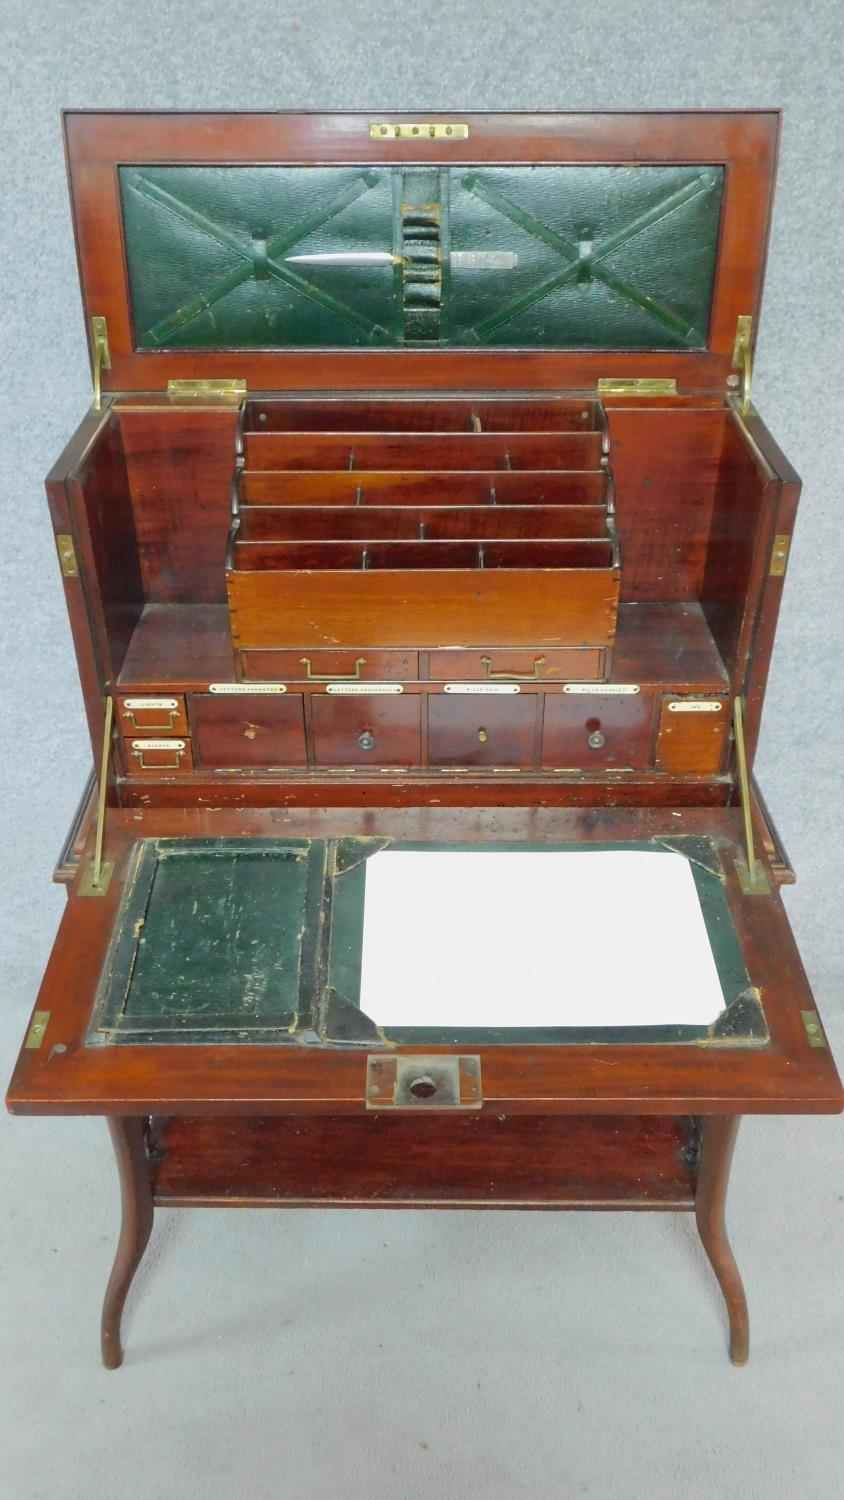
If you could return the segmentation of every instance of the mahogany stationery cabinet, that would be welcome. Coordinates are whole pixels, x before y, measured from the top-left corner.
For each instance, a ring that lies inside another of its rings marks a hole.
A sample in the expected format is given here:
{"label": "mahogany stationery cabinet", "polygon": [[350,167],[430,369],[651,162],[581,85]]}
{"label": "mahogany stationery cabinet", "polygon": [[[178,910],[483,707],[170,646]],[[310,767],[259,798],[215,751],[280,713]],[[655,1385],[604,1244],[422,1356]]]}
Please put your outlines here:
{"label": "mahogany stationery cabinet", "polygon": [[748,1310],[723,1220],[731,1153],[742,1114],[840,1111],[842,1090],[779,896],[793,875],[753,779],[754,754],[800,484],[749,399],[780,121],[775,113],[535,115],[66,114],[66,155],[96,398],[46,483],[96,766],[56,871],[69,899],[7,1097],[13,1112],[105,1115],[118,1157],[123,1220],[101,1325],[104,1362],[119,1365],[121,1309],[160,1204],[692,1210],[727,1304],[733,1362],[748,1358]]}

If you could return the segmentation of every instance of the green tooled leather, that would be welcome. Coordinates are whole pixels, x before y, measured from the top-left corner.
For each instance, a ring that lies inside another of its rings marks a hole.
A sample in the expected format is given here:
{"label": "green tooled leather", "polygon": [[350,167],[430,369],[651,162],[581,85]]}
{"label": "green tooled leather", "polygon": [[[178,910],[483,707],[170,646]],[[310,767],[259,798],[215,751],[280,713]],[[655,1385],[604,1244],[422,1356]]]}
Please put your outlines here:
{"label": "green tooled leather", "polygon": [[[724,169],[698,166],[551,166],[434,169],[392,167],[124,167],[119,170],[136,345],[142,349],[299,348],[397,346],[650,349],[705,348],[716,260]],[[386,250],[401,258],[395,266],[291,264],[289,255]],[[503,266],[488,252],[507,252]]]}

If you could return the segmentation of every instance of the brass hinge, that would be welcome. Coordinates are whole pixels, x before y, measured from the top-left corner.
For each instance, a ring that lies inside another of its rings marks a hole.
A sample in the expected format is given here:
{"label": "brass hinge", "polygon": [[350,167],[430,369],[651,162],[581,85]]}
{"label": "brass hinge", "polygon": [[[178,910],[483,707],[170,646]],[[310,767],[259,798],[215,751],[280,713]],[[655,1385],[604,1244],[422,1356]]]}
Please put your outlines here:
{"label": "brass hinge", "polygon": [[50,1011],[35,1010],[32,1021],[24,1043],[24,1050],[35,1050],[39,1049],[43,1041],[51,1015]]}
{"label": "brass hinge", "polygon": [[78,567],[73,540],[71,534],[56,534],[55,539],[56,547],[62,575],[66,577],[78,577]]}
{"label": "brass hinge", "polygon": [[230,401],[238,403],[246,397],[247,385],[245,379],[170,379],[167,386],[167,395],[172,400],[197,400]]}
{"label": "brass hinge", "polygon": [[802,1010],[801,1015],[809,1046],[816,1049],[823,1049],[827,1048],[826,1038],[817,1011],[813,1010]]}
{"label": "brass hinge", "polygon": [[597,390],[599,395],[618,396],[665,396],[676,397],[678,393],[676,379],[643,377],[637,378],[622,378],[602,377],[597,380]]}
{"label": "brass hinge", "polygon": [[785,573],[789,554],[790,538],[788,534],[777,534],[774,539],[774,544],[771,556],[769,571],[770,576],[777,577],[782,577]]}
{"label": "brass hinge", "polygon": [[106,318],[102,316],[93,316],[91,321],[94,400],[93,404],[95,409],[101,409],[102,401],[101,379],[103,370],[111,369],[111,362]]}
{"label": "brass hinge", "polygon": [[751,315],[740,315],[737,320],[736,331],[732,359],[733,368],[742,372],[741,377],[730,377],[738,386],[738,408],[742,416],[746,416],[750,412],[752,375],[752,340],[753,320]]}
{"label": "brass hinge", "polygon": [[411,139],[466,140],[470,134],[468,124],[453,122],[426,122],[408,123],[376,122],[370,124],[369,133],[371,139],[391,139],[398,140]]}

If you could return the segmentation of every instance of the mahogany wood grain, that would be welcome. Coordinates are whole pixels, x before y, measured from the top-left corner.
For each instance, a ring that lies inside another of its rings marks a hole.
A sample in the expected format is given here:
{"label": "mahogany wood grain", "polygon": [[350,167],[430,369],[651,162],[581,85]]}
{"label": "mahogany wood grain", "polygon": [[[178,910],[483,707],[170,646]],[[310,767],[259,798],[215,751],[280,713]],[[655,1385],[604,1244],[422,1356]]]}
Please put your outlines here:
{"label": "mahogany wood grain", "polygon": [[535,504],[585,506],[603,505],[606,495],[606,471],[526,470],[491,470],[475,472],[447,470],[327,471],[321,470],[265,471],[243,470],[239,482],[239,502],[249,505],[391,505],[440,505]]}
{"label": "mahogany wood grain", "polygon": [[600,694],[561,696],[546,695],[542,742],[542,765],[547,768],[643,768],[651,762],[655,700],[652,694],[639,692],[631,695],[609,696]]}
{"label": "mahogany wood grain", "polygon": [[[611,681],[659,686],[673,692],[724,692],[728,686],[725,671],[700,606],[694,602],[669,604],[620,604],[613,652]],[[202,690],[211,682],[235,682],[235,663],[225,605],[146,605],[132,638],[120,676],[120,687],[123,692],[181,687]],[[353,647],[341,652],[326,650],[326,672],[340,674],[352,671],[358,654],[372,656],[373,644],[361,631]],[[495,654],[507,650],[507,658],[497,663],[503,669],[511,660],[526,658],[530,672],[537,653],[530,648],[508,648],[500,641],[486,642],[470,655],[476,663],[488,648]],[[293,654],[293,668],[310,648],[300,647]],[[572,680],[584,680],[586,675],[575,669],[570,675]],[[411,643],[404,641],[397,648],[400,654]],[[548,647],[548,661],[558,659]],[[441,678],[439,666],[429,674]],[[445,678],[453,675],[444,663]],[[301,675],[301,665],[289,678]],[[379,669],[378,676],[394,676]]]}
{"label": "mahogany wood grain", "polygon": [[368,471],[443,469],[457,471],[587,470],[599,468],[602,452],[602,436],[599,432],[549,433],[379,433],[264,432],[245,434],[245,459],[248,468],[260,469]]}
{"label": "mahogany wood grain", "polygon": [[699,1233],[725,1299],[730,1327],[729,1351],[731,1362],[739,1366],[746,1364],[749,1357],[749,1321],[747,1303],[739,1271],[726,1233],[725,1208],[731,1162],[740,1119],[736,1115],[718,1118],[708,1117],[702,1121],[701,1156],[695,1210]]}
{"label": "mahogany wood grain", "polygon": [[712,776],[717,775],[723,766],[727,741],[732,721],[731,705],[728,699],[708,700],[717,705],[712,711],[694,712],[675,711],[671,707],[672,699],[666,699],[661,706],[655,753],[655,764],[659,769],[673,773],[687,773]]}
{"label": "mahogany wood grain", "polygon": [[302,694],[268,695],[229,695],[194,694],[191,698],[191,711],[195,757],[200,769],[242,768],[303,766],[307,761]]}
{"label": "mahogany wood grain", "polygon": [[428,744],[429,762],[432,767],[463,766],[497,766],[530,768],[534,765],[538,718],[542,708],[542,695],[525,695],[515,697],[433,696],[428,703]]}
{"label": "mahogany wood grain", "polygon": [[237,412],[233,407],[148,409],[121,404],[119,415],[146,595],[150,602],[225,601],[224,567],[230,522],[232,480]]}
{"label": "mahogany wood grain", "polygon": [[661,1116],[503,1116],[484,1112],[421,1117],[384,1112],[361,1117],[322,1115],[294,1119],[276,1116],[169,1118],[160,1134],[161,1158],[152,1170],[155,1202],[163,1206],[184,1205],[338,1207],[609,1208],[691,1209],[696,1184],[695,1127],[690,1117]]}
{"label": "mahogany wood grain", "polygon": [[154,1213],[150,1176],[144,1141],[144,1125],[141,1117],[109,1118],[108,1123],[117,1162],[121,1199],[121,1229],[113,1267],[106,1290],[101,1319],[101,1348],[103,1364],[109,1369],[116,1369],[122,1364],[121,1319],[129,1289],[151,1235]]}
{"label": "mahogany wood grain", "polygon": [[344,432],[452,432],[468,431],[503,432],[536,431],[580,432],[598,429],[598,406],[594,400],[567,398],[539,400],[523,399],[499,402],[485,397],[470,399],[454,397],[447,400],[385,399],[368,397],[351,400],[336,397],[316,402],[305,399],[248,400],[244,416],[244,431],[265,432],[339,431]]}
{"label": "mahogany wood grain", "polygon": [[605,646],[614,638],[619,575],[610,568],[512,569],[389,570],[316,572],[231,572],[227,573],[233,644],[239,649],[281,648],[296,640],[306,647],[357,647],[370,640],[382,648],[407,646],[412,640],[418,647],[484,646],[489,642],[491,620],[495,621],[495,636],[502,645]]}

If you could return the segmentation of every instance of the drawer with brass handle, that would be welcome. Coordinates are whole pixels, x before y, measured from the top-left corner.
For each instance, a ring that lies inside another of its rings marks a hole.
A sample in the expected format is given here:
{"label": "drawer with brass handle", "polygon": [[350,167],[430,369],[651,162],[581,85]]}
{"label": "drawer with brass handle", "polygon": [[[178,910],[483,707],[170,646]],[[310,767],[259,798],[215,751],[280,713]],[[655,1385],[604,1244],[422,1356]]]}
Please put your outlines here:
{"label": "drawer with brass handle", "polygon": [[193,771],[193,763],[191,743],[189,739],[143,737],[123,740],[123,752],[128,775],[180,775]]}
{"label": "drawer with brass handle", "polygon": [[117,700],[117,720],[122,733],[127,736],[166,734],[186,734],[188,728],[184,694],[175,693],[171,695],[118,695]]}

